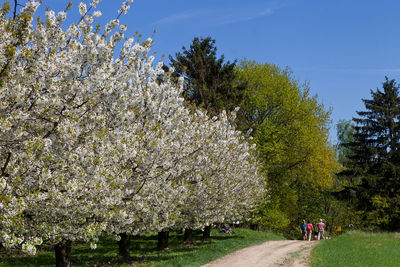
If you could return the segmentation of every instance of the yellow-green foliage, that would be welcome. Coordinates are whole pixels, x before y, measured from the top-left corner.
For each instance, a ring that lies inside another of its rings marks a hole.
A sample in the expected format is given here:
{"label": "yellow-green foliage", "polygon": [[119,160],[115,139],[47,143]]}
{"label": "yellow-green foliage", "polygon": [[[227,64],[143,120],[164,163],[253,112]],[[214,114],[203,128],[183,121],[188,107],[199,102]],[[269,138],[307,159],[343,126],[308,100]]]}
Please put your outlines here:
{"label": "yellow-green foliage", "polygon": [[263,164],[263,169],[266,174],[269,186],[267,202],[262,207],[263,211],[260,211],[258,221],[266,226],[273,225],[277,227],[287,226],[290,221],[296,221],[299,213],[298,201],[301,187],[314,187],[320,190],[329,189],[333,183],[333,175],[339,168],[333,147],[329,143],[328,128],[330,120],[330,111],[325,110],[324,106],[319,103],[316,96],[310,96],[310,90],[307,83],[301,84],[293,78],[290,70],[281,68],[272,64],[261,64],[254,61],[242,61],[236,69],[238,83],[246,84],[243,101],[238,117],[238,123],[240,128],[245,131],[252,128],[260,160]]}

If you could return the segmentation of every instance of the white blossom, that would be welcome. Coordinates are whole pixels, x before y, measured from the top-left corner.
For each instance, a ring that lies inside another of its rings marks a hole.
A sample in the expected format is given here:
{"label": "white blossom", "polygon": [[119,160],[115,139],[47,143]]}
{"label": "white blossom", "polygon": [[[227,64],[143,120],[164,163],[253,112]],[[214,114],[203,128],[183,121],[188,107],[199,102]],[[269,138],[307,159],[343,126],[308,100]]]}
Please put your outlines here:
{"label": "white blossom", "polygon": [[92,249],[96,249],[97,248],[97,244],[95,242],[91,242],[90,245],[91,250]]}
{"label": "white blossom", "polygon": [[94,8],[98,7],[96,6],[102,1],[100,0],[93,0],[90,2],[90,6]]}
{"label": "white blossom", "polygon": [[121,25],[120,26],[120,31],[123,32],[127,30],[127,25],[125,24]]}
{"label": "white blossom", "polygon": [[100,18],[98,17],[102,16],[102,12],[100,11],[96,11],[93,13],[93,17],[96,18]]}
{"label": "white blossom", "polygon": [[126,2],[123,2],[119,11],[117,11],[121,14],[126,14],[130,8],[129,2],[128,1],[124,1]]}
{"label": "white blossom", "polygon": [[85,3],[84,2],[80,2],[79,7],[79,12],[81,16],[84,16],[87,12],[87,8]]}
{"label": "white blossom", "polygon": [[67,14],[66,12],[62,11],[58,13],[57,16],[56,20],[57,24],[57,26],[61,26],[64,21],[65,21]]}
{"label": "white blossom", "polygon": [[47,10],[45,14],[47,23],[51,24],[49,25],[54,25],[56,24],[56,20],[55,13],[53,10]]}
{"label": "white blossom", "polygon": [[35,255],[36,253],[36,248],[35,246],[28,243],[26,243],[22,245],[22,250],[27,253],[31,255]]}

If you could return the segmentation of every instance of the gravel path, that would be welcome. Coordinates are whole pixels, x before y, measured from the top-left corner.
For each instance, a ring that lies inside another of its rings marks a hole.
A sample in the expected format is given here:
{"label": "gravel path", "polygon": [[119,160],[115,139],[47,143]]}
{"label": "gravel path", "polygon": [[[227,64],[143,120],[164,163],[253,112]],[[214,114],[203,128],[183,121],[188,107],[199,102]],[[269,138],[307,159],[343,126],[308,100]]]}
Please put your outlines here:
{"label": "gravel path", "polygon": [[280,241],[271,241],[263,243],[262,244],[246,248],[225,256],[210,263],[203,266],[204,267],[256,267],[277,266],[281,266],[304,267],[308,266],[307,261],[312,246],[318,242],[299,241],[297,240],[282,240]]}

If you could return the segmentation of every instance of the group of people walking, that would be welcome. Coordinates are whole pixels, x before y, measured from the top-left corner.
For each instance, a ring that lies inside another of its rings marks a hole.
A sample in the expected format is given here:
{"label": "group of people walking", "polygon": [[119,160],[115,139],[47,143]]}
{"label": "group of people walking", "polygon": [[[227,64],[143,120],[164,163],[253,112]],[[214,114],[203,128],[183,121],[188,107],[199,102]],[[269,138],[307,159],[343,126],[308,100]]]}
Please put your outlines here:
{"label": "group of people walking", "polygon": [[321,218],[320,221],[314,225],[309,221],[306,223],[305,219],[301,225],[301,229],[303,237],[303,240],[306,240],[311,241],[311,240],[314,235],[314,239],[320,240],[321,238],[324,239],[325,239],[324,233],[326,225],[325,224]]}

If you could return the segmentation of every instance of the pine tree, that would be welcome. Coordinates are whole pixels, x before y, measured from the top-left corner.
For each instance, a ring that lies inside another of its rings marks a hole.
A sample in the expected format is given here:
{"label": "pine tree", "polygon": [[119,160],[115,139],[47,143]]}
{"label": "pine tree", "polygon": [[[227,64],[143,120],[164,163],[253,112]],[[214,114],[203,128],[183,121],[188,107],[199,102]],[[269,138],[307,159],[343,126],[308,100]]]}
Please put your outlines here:
{"label": "pine tree", "polygon": [[350,153],[351,153],[347,146],[348,143],[354,142],[354,132],[355,134],[354,123],[350,120],[340,120],[336,125],[337,136],[338,142],[335,148],[337,154],[338,160],[338,162],[342,165],[346,164],[349,160]]}
{"label": "pine tree", "polygon": [[356,124],[355,129],[355,141],[348,146],[352,152],[349,162],[346,167],[361,181],[356,188],[359,207],[364,211],[365,219],[367,223],[375,225],[385,229],[395,229],[400,227],[399,215],[400,205],[400,124],[400,104],[399,87],[394,80],[390,80],[386,79],[381,90],[371,91],[371,99],[363,99],[366,110],[357,112],[359,118],[352,118]]}
{"label": "pine tree", "polygon": [[175,53],[175,58],[170,56],[171,65],[175,68],[175,75],[183,76],[185,79],[184,98],[195,105],[205,108],[210,113],[214,115],[224,109],[230,111],[240,104],[242,87],[234,85],[235,75],[234,69],[236,61],[232,63],[228,61],[224,63],[224,56],[217,58],[215,42],[211,37],[203,38],[195,37],[189,49],[182,47],[182,52]]}

